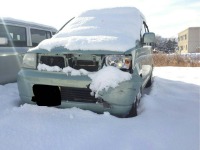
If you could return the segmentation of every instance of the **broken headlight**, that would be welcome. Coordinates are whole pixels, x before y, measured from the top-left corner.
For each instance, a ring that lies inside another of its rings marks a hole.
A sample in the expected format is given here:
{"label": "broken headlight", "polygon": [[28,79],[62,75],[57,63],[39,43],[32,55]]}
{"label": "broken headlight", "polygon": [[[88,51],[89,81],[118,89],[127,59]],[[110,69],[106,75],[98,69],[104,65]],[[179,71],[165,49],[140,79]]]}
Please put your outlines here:
{"label": "broken headlight", "polygon": [[130,69],[131,67],[131,58],[130,56],[120,55],[108,55],[110,56],[106,56],[106,60],[105,61],[107,66],[112,66],[116,67],[120,69]]}

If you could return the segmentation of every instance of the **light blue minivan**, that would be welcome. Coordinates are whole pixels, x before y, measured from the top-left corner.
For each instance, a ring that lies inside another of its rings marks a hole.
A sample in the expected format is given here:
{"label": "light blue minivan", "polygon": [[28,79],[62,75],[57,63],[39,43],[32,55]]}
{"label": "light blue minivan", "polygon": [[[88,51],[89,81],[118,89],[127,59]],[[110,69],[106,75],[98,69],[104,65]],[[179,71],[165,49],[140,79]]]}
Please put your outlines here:
{"label": "light blue minivan", "polygon": [[131,7],[117,7],[115,8],[109,8],[85,11],[66,24],[53,38],[42,41],[38,46],[28,51],[23,58],[23,65],[18,75],[18,87],[21,99],[24,102],[41,106],[52,106],[66,108],[77,107],[81,109],[90,110],[97,113],[109,112],[111,114],[120,117],[137,116],[137,109],[144,87],[149,87],[152,83],[153,62],[152,57],[152,47],[155,42],[155,34],[149,31],[145,18],[141,12],[137,8]]}
{"label": "light blue minivan", "polygon": [[57,32],[57,30],[53,27],[49,26],[32,22],[29,22],[22,20],[11,18],[0,18],[0,84],[4,84],[17,81],[17,73],[19,72],[22,62],[23,55],[27,52],[29,48],[37,46],[42,40],[47,39],[53,37],[51,36]]}

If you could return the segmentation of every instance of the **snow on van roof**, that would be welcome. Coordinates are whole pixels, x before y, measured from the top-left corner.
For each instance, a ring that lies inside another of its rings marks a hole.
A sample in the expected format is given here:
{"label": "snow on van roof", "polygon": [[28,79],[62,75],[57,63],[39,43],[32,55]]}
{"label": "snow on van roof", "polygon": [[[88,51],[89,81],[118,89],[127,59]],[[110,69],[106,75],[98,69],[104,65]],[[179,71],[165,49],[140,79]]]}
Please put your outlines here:
{"label": "snow on van roof", "polygon": [[144,17],[138,9],[134,7],[118,7],[116,8],[107,8],[103,9],[91,10],[84,12],[74,19],[58,33],[51,39],[45,40],[39,44],[37,48],[50,50],[56,47],[64,47],[69,50],[101,50],[118,51],[122,52],[130,49],[134,47],[136,43],[140,38],[140,29],[144,19]]}

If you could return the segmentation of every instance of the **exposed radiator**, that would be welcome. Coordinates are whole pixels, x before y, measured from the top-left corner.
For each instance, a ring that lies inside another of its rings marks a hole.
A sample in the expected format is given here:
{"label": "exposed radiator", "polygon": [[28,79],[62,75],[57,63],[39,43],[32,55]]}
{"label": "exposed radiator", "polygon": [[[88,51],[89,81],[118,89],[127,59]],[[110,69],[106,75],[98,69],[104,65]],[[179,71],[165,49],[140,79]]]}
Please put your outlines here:
{"label": "exposed radiator", "polygon": [[91,91],[90,89],[85,88],[81,88],[65,87],[61,87],[61,98],[62,100],[75,101],[81,102],[96,103],[97,101],[97,99],[93,96],[90,95]]}

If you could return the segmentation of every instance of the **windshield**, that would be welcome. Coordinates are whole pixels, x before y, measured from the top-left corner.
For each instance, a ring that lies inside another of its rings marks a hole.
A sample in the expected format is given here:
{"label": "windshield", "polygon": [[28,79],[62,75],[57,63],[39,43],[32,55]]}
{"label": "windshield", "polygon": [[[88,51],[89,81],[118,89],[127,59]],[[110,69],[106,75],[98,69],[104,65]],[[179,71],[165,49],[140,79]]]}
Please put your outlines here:
{"label": "windshield", "polygon": [[129,8],[124,9],[122,8],[114,8],[116,9],[111,9],[93,10],[87,11],[83,13],[74,19],[65,26],[55,37],[60,38],[58,37],[79,36],[99,36],[97,35],[112,36],[118,37],[125,36],[131,37],[134,35],[138,35],[140,31],[141,23],[140,15],[139,14],[137,10]]}

